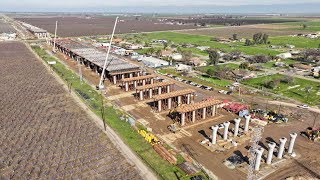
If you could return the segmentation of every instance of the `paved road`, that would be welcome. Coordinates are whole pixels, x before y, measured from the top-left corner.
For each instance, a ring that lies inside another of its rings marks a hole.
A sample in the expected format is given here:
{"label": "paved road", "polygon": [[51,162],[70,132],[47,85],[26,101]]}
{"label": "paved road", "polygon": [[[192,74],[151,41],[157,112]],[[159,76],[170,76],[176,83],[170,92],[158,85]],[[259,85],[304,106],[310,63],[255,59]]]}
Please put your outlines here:
{"label": "paved road", "polygon": [[[298,109],[297,104],[289,103],[277,101],[269,101],[270,104],[279,105],[291,107],[294,107]],[[320,109],[316,108],[310,107],[308,110],[313,112],[320,113]]]}

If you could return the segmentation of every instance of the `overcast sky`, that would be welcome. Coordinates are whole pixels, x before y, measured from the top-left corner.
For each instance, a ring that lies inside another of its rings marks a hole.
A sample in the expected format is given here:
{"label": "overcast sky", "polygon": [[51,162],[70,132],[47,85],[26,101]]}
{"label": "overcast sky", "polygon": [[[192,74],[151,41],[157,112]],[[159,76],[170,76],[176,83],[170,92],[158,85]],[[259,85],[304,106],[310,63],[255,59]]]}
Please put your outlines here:
{"label": "overcast sky", "polygon": [[1,7],[11,8],[22,8],[20,7],[29,8],[49,8],[62,6],[65,8],[75,8],[96,7],[103,6],[107,7],[114,6],[163,6],[172,5],[179,6],[202,5],[216,5],[220,6],[249,5],[255,5],[264,4],[266,5],[275,4],[309,3],[320,2],[320,0],[302,0],[304,1],[298,0],[114,0],[116,1],[110,0],[45,0],[0,0]]}

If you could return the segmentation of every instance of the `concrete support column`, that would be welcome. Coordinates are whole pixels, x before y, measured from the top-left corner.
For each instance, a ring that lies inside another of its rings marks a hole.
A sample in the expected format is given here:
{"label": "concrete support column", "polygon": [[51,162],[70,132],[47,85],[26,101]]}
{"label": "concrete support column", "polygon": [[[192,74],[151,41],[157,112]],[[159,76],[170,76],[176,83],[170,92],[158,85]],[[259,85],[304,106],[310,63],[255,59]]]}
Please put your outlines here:
{"label": "concrete support column", "polygon": [[121,76],[121,79],[124,79],[125,78],[123,73]]}
{"label": "concrete support column", "polygon": [[181,116],[181,126],[184,126],[185,124],[185,113],[182,113]]}
{"label": "concrete support column", "polygon": [[160,99],[158,102],[158,111],[161,112],[162,108],[161,101]]}
{"label": "concrete support column", "polygon": [[141,76],[140,75],[140,72],[137,72],[137,77]]}
{"label": "concrete support column", "polygon": [[133,76],[132,72],[131,74],[130,72],[129,77],[132,78]]}
{"label": "concrete support column", "polygon": [[267,164],[271,164],[272,162],[273,153],[276,145],[276,143],[272,142],[270,143],[268,143],[269,148],[268,153],[267,159],[266,162]]}
{"label": "concrete support column", "polygon": [[162,87],[158,87],[158,93],[159,95],[163,92],[160,91],[162,91]]}
{"label": "concrete support column", "polygon": [[172,109],[172,98],[169,98],[168,101],[168,109]]}
{"label": "concrete support column", "polygon": [[250,115],[245,115],[245,123],[244,132],[248,132],[249,130],[249,124],[251,117]]}
{"label": "concrete support column", "polygon": [[234,135],[235,137],[238,136],[239,127],[241,119],[240,118],[236,118],[235,120],[234,118],[235,124],[234,131]]}
{"label": "concrete support column", "polygon": [[290,136],[290,140],[288,149],[288,153],[291,154],[292,154],[294,145],[297,135],[297,133],[291,133]]}
{"label": "concrete support column", "polygon": [[202,114],[203,112],[202,116],[202,119],[206,119],[206,107],[204,108],[203,109]]}
{"label": "concrete support column", "polygon": [[261,160],[262,155],[264,151],[264,149],[262,148],[260,148],[256,150],[256,159],[254,169],[257,171],[259,171]]}
{"label": "concrete support column", "polygon": [[277,157],[277,158],[282,159],[284,150],[285,150],[285,144],[287,140],[287,138],[283,137],[284,138],[280,138],[280,143],[278,152]]}
{"label": "concrete support column", "polygon": [[154,79],[152,77],[150,80],[151,85],[152,84],[154,84]]}
{"label": "concrete support column", "polygon": [[219,127],[220,126],[216,125],[211,127],[213,131],[212,134],[212,139],[211,143],[213,144],[217,144],[216,143],[217,134]]}
{"label": "concrete support column", "polygon": [[196,116],[196,112],[195,109],[192,113],[192,121],[194,124]]}
{"label": "concrete support column", "polygon": [[146,81],[145,78],[142,82],[142,85],[145,86],[146,85]]}
{"label": "concrete support column", "polygon": [[144,99],[143,94],[143,90],[141,90],[140,93],[140,100],[142,101]]}
{"label": "concrete support column", "polygon": [[134,81],[134,88],[138,87],[137,86],[137,81]]}
{"label": "concrete support column", "polygon": [[151,99],[153,95],[153,89],[149,89],[149,98]]}
{"label": "concrete support column", "polygon": [[117,78],[115,74],[113,77],[113,84],[116,84],[117,82]]}
{"label": "concrete support column", "polygon": [[171,92],[170,91],[170,85],[168,85],[167,88],[167,93]]}
{"label": "concrete support column", "polygon": [[228,120],[227,122],[225,122],[223,123],[224,127],[224,131],[223,138],[226,142],[228,138],[228,130],[230,123]]}
{"label": "concrete support column", "polygon": [[213,108],[213,116],[217,115],[216,114],[216,105],[214,105]]}
{"label": "concrete support column", "polygon": [[181,96],[178,96],[178,106],[181,105]]}
{"label": "concrete support column", "polygon": [[127,81],[125,84],[125,90],[126,92],[129,91],[129,85]]}
{"label": "concrete support column", "polygon": [[190,104],[191,102],[191,94],[188,94],[187,97],[187,104]]}

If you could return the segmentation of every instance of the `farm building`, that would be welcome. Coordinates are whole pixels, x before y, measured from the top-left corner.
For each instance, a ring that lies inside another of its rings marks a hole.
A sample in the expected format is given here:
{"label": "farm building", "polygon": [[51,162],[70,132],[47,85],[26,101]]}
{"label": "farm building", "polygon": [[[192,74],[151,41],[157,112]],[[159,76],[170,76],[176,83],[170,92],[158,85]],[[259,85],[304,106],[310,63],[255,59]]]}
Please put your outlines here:
{"label": "farm building", "polygon": [[280,53],[282,54],[278,54],[277,57],[281,59],[287,59],[292,57],[292,54],[290,53]]}
{"label": "farm building", "polygon": [[158,68],[156,67],[168,66],[169,64],[169,62],[156,58],[152,57],[144,57],[141,59],[145,66],[149,67]]}
{"label": "farm building", "polygon": [[[86,45],[80,43],[76,41],[68,39],[56,39],[56,49],[71,58],[79,62],[98,74],[101,75],[106,57],[106,52],[100,51],[93,47]],[[106,72],[103,76],[108,79],[115,84],[119,82],[119,80],[126,78],[130,78],[132,77],[139,76],[141,73],[140,67],[118,58],[110,54],[107,64]],[[47,42],[52,45],[54,44],[52,39]]]}

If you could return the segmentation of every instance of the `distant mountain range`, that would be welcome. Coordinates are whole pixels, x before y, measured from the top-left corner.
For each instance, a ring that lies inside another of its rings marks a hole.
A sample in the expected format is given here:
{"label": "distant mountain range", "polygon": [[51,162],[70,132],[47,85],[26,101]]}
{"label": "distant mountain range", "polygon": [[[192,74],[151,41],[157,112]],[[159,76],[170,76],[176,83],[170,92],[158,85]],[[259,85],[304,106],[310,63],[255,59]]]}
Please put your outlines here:
{"label": "distant mountain range", "polygon": [[262,5],[251,5],[229,6],[202,6],[185,6],[178,4],[175,6],[138,6],[132,7],[128,6],[124,7],[106,7],[74,8],[40,8],[16,9],[10,8],[0,7],[0,11],[13,12],[94,12],[117,13],[159,13],[182,14],[208,13],[227,14],[236,14],[234,13],[242,14],[246,14],[250,13],[257,14],[275,14],[279,13],[284,14],[284,13],[307,14],[320,14],[320,2],[318,3],[312,3],[290,4]]}

